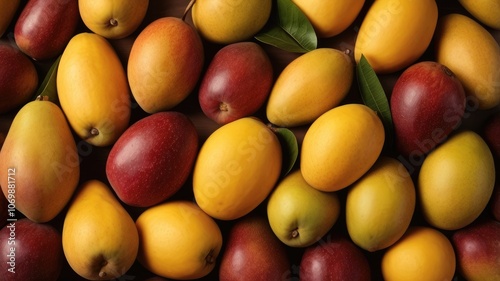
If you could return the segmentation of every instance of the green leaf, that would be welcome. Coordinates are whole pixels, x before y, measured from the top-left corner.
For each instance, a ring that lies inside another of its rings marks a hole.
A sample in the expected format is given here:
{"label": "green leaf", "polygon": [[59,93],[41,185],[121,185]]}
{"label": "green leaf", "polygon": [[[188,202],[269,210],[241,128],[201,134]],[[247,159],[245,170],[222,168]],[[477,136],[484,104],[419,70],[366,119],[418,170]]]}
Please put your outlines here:
{"label": "green leaf", "polygon": [[35,94],[34,99],[39,96],[47,96],[49,100],[55,103],[59,102],[58,101],[57,88],[56,83],[57,71],[59,63],[61,57],[60,55],[52,65],[46,75],[42,83]]}
{"label": "green leaf", "polygon": [[385,143],[386,147],[392,146],[393,138],[393,122],[388,100],[384,90],[375,72],[365,57],[362,54],[360,60],[356,67],[356,71],[357,79],[363,103],[372,109],[377,112],[383,123],[385,131],[386,139]]}
{"label": "green leaf", "polygon": [[286,128],[275,128],[273,129],[279,140],[282,147],[282,155],[283,159],[282,170],[282,176],[287,175],[293,168],[295,164],[298,157],[299,148],[298,147],[298,143],[295,134],[290,130]]}
{"label": "green leaf", "polygon": [[267,26],[255,36],[256,39],[266,44],[268,44],[289,52],[304,53],[311,51],[317,48],[317,37],[313,27],[308,19],[302,11],[290,0],[277,0],[275,4],[277,12],[272,13]]}

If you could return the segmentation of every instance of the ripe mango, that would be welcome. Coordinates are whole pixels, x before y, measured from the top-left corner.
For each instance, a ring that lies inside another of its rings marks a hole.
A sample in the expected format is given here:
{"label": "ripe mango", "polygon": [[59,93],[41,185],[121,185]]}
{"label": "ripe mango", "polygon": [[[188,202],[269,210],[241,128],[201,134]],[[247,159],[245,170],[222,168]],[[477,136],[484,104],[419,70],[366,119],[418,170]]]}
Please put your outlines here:
{"label": "ripe mango", "polygon": [[472,15],[478,20],[482,23],[490,27],[495,29],[500,30],[500,1],[496,0],[458,0],[459,3]]}
{"label": "ripe mango", "polygon": [[379,157],[383,147],[385,136],[383,124],[375,111],[362,104],[346,104],[332,109],[323,114],[313,122],[304,135],[301,151],[300,166],[304,179],[313,187],[323,191],[336,191],[344,188],[353,183],[369,170]]}
{"label": "ripe mango", "polygon": [[449,139],[433,151],[425,158],[418,176],[418,196],[423,216],[432,225],[443,230],[454,230],[464,227],[474,221],[480,215],[487,205],[493,191],[495,180],[495,167],[492,154],[484,140],[476,133],[472,131],[462,131]]}
{"label": "ripe mango", "polygon": [[13,19],[18,8],[20,3],[20,0],[0,0],[0,7],[2,7],[2,9],[0,9],[0,37],[2,37],[5,32]]}
{"label": "ripe mango", "polygon": [[141,108],[148,113],[154,113],[171,109],[185,99],[195,87],[200,77],[204,61],[204,49],[200,38],[194,28],[179,18],[171,17],[164,17],[154,21],[143,29],[134,42],[130,51],[127,69],[127,74],[130,87],[133,96]]}
{"label": "ripe mango", "polygon": [[212,133],[202,146],[196,160],[193,175],[193,189],[196,202],[204,211],[214,218],[224,220],[232,220],[243,216],[258,206],[270,193],[278,179],[281,171],[282,155],[280,143],[274,132],[258,119],[251,117],[244,117],[224,125]]}
{"label": "ripe mango", "polygon": [[60,104],[71,126],[79,137],[91,144],[97,146],[105,146],[113,144],[127,127],[129,122],[131,111],[130,93],[124,68],[110,43],[102,36],[92,33],[81,33],[74,36],[67,45],[61,57],[57,74],[57,89]]}
{"label": "ripe mango", "polygon": [[261,29],[262,29],[270,17],[273,0],[196,0],[193,6],[191,12],[193,22],[196,28],[203,38],[216,43],[223,44],[228,44],[248,40]]}
{"label": "ripe mango", "polygon": [[221,231],[217,223],[197,206],[194,202],[188,201],[175,200],[162,203],[147,209],[135,220],[140,239],[140,245],[137,259],[142,266],[156,275],[177,280],[189,280],[202,278],[208,274],[215,268],[217,259],[222,247],[223,239]]}
{"label": "ripe mango", "polygon": [[91,180],[83,183],[77,191],[70,205],[64,220],[62,232],[62,244],[65,257],[72,269],[81,276],[89,280],[111,280],[124,275],[136,260],[139,244],[139,238],[137,229],[133,220],[117,199],[108,186],[97,180]]}
{"label": "ripe mango", "polygon": [[351,187],[349,187],[346,200],[346,222],[348,233],[353,242],[365,250],[372,252],[387,248],[393,244],[403,236],[410,224],[414,211],[416,203],[416,193],[414,185],[409,173],[403,165],[395,159],[387,157],[381,157],[367,173]]}
{"label": "ripe mango", "polygon": [[77,186],[80,174],[80,163],[76,145],[69,126],[61,109],[51,101],[37,100],[28,103],[22,107],[16,115],[12,123],[0,152],[0,183],[3,193],[18,210],[31,220],[35,222],[48,222],[58,215],[69,201]]}
{"label": "ripe mango", "polygon": [[372,67],[377,73],[391,73],[402,69],[408,66],[417,60],[424,52],[431,42],[438,18],[438,8],[435,0],[404,1],[396,0],[376,0],[369,9],[362,23],[356,40],[354,53],[356,62],[359,62],[361,55],[365,56]]}
{"label": "ripe mango", "polygon": [[472,19],[464,15],[458,14],[449,14],[440,18],[435,35],[435,54],[437,62],[447,66],[460,80],[464,88],[466,93],[475,103],[479,109],[490,109],[500,104],[500,46],[493,36],[482,26]]}
{"label": "ripe mango", "polygon": [[354,21],[363,7],[365,0],[347,0],[335,1],[313,0],[293,0],[293,1],[307,17],[313,26],[318,37],[322,37],[325,38],[334,36],[339,34],[348,28]]}
{"label": "ripe mango", "polygon": [[349,91],[352,84],[354,73],[354,65],[350,57],[343,52],[332,48],[319,48],[298,57],[285,67],[277,79],[271,91],[266,109],[267,118],[272,123],[278,126],[289,127],[303,125],[311,123],[322,114],[331,109],[339,104]]}

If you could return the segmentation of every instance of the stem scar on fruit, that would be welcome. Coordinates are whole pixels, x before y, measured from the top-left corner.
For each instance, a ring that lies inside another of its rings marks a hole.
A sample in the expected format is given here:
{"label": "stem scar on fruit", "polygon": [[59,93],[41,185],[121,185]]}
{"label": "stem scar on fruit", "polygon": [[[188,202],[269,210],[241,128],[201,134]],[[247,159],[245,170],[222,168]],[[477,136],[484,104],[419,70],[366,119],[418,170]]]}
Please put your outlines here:
{"label": "stem scar on fruit", "polygon": [[291,238],[297,238],[299,236],[299,232],[297,228],[295,229],[291,232]]}
{"label": "stem scar on fruit", "polygon": [[109,25],[114,27],[117,26],[118,26],[118,21],[116,19],[112,18],[111,18],[109,22]]}
{"label": "stem scar on fruit", "polygon": [[214,250],[212,249],[211,249],[205,259],[207,264],[207,265],[211,265],[211,264],[215,263],[216,259],[214,257],[214,252],[213,254]]}

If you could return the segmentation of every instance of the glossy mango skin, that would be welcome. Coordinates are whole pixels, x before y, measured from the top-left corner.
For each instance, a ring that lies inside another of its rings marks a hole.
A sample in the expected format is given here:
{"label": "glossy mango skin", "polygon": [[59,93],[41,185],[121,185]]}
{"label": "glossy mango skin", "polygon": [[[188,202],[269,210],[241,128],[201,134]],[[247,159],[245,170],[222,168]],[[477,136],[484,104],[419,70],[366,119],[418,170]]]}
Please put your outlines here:
{"label": "glossy mango skin", "polygon": [[277,181],[281,171],[282,153],[280,143],[276,135],[259,119],[252,117],[245,117],[224,125],[212,133],[204,143],[201,148],[195,163],[193,174],[193,190],[196,203],[207,213],[214,218],[224,220],[231,220],[239,218],[247,214],[263,202],[270,193]]}
{"label": "glossy mango skin", "polygon": [[482,212],[486,207],[493,192],[495,181],[495,165],[491,151],[481,136],[474,132],[465,130],[453,136],[430,153],[424,160],[418,176],[418,182],[417,195],[422,213],[426,221],[433,226],[445,230],[455,230],[467,226],[480,216]]}
{"label": "glossy mango skin", "polygon": [[493,36],[482,26],[477,22],[469,17],[459,14],[449,14],[439,19],[435,34],[435,45],[434,43],[436,61],[448,67],[458,78],[461,82],[472,103],[480,109],[490,109],[500,104],[500,46]]}
{"label": "glossy mango skin", "polygon": [[458,0],[459,3],[472,15],[479,21],[484,24],[490,27],[495,29],[500,30],[500,1],[496,0]]}
{"label": "glossy mango skin", "polygon": [[0,9],[0,37],[2,37],[5,32],[13,19],[18,8],[20,3],[20,0],[1,0],[0,5],[3,9]]}
{"label": "glossy mango skin", "polygon": [[435,0],[406,1],[394,0],[377,0],[372,4],[363,20],[356,39],[354,53],[356,62],[359,62],[361,55],[365,56],[372,67],[378,74],[395,72],[408,66],[419,58],[425,51],[431,42],[438,18],[438,9]]}
{"label": "glossy mango skin", "polygon": [[264,27],[270,16],[273,1],[269,0],[199,0],[194,3],[191,12],[194,25],[202,37],[212,42],[220,44],[227,44],[244,41],[249,39]]}
{"label": "glossy mango skin", "polygon": [[384,128],[382,122],[375,112],[365,105],[352,103],[339,106],[332,109],[323,114],[314,121],[305,133],[301,150],[300,167],[305,180],[314,188],[324,191],[336,191],[344,188],[352,184],[368,171],[378,158],[382,150],[385,138]]}
{"label": "glossy mango skin", "polygon": [[23,106],[14,118],[0,153],[0,162],[1,174],[0,185],[5,196],[9,199],[14,199],[15,207],[32,221],[41,223],[50,221],[58,215],[69,201],[77,186],[80,174],[80,163],[76,145],[69,126],[61,109],[51,101],[32,101]]}
{"label": "glossy mango skin", "polygon": [[113,144],[128,126],[131,112],[130,92],[124,68],[110,43],[102,36],[92,33],[81,33],[74,36],[67,45],[61,57],[58,69],[57,80],[57,88],[60,104],[71,126],[78,136],[89,143],[96,146],[105,146]]}
{"label": "glossy mango skin", "polygon": [[317,118],[322,114],[336,106],[341,102],[348,93],[352,85],[354,74],[354,65],[351,58],[346,54],[338,50],[331,48],[319,48],[304,54],[299,57],[286,66],[277,79],[271,91],[266,108],[266,114],[269,121],[277,126],[288,127],[293,127],[312,123]]}
{"label": "glossy mango skin", "polygon": [[397,240],[401,238],[409,226],[414,213],[416,202],[416,191],[411,176],[402,163],[395,159],[385,156],[380,158],[368,172],[359,180],[349,188],[346,201],[346,222],[349,235],[354,243],[365,250],[372,252],[386,248],[394,244]]}
{"label": "glossy mango skin", "polygon": [[139,246],[139,235],[133,219],[121,204],[115,196],[110,187],[98,180],[90,180],[81,184],[70,204],[64,220],[62,232],[62,244],[65,257],[72,269],[81,276],[89,280],[109,280],[123,276],[136,260]]}
{"label": "glossy mango skin", "polygon": [[314,0],[292,0],[302,11],[307,17],[313,26],[318,37],[325,38],[334,36],[339,34],[348,28],[354,21],[363,7],[365,0],[344,0],[336,1]]}

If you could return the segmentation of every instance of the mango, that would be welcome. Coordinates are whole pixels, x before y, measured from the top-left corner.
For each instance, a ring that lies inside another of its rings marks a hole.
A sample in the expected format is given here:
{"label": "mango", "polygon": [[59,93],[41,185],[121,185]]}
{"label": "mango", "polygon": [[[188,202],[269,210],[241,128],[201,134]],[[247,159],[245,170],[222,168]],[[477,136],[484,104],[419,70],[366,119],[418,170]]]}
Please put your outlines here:
{"label": "mango", "polygon": [[500,2],[496,0],[458,0],[459,3],[473,16],[482,23],[490,27],[495,29],[500,30]]}
{"label": "mango", "polygon": [[311,123],[322,114],[336,106],[342,101],[349,91],[352,84],[354,73],[354,65],[350,57],[343,52],[332,48],[319,48],[302,55],[297,58],[285,67],[277,79],[271,91],[266,109],[266,114],[269,121],[277,126],[288,127],[292,127]]}
{"label": "mango", "polygon": [[415,62],[425,51],[428,47],[432,39],[436,26],[438,18],[438,8],[435,0],[404,1],[396,0],[376,0],[369,9],[360,27],[358,35],[356,39],[354,53],[356,62],[359,62],[361,55],[365,56],[372,67],[378,74],[395,72],[401,70]]}
{"label": "mango", "polygon": [[273,0],[197,0],[192,7],[191,14],[194,25],[203,38],[219,44],[229,44],[244,41],[249,39],[264,27],[270,16]]}
{"label": "mango", "polygon": [[492,154],[485,141],[475,132],[466,130],[454,135],[428,155],[423,162],[418,178],[417,195],[423,216],[427,222],[435,227],[446,230],[455,230],[466,226],[473,222],[482,212],[486,207],[493,192],[495,180],[495,167]]}
{"label": "mango", "polygon": [[177,280],[188,280],[201,278],[208,274],[215,268],[218,255],[221,251],[223,240],[221,231],[216,222],[193,202],[188,201],[174,200],[157,205],[147,209],[136,219],[136,227],[140,236],[140,245],[137,259],[141,265],[151,272],[160,276]]}
{"label": "mango", "polygon": [[61,57],[56,78],[58,95],[60,104],[71,126],[78,136],[89,143],[96,146],[107,146],[113,144],[128,126],[131,113],[130,93],[125,71],[116,53],[110,43],[102,36],[92,33],[81,33],[74,36],[67,45]]}
{"label": "mango", "polygon": [[366,0],[349,0],[335,1],[313,0],[293,0],[293,1],[307,17],[313,26],[318,37],[326,38],[334,36],[339,34],[348,28],[354,21],[360,12]]}
{"label": "mango", "polygon": [[139,26],[145,17],[149,4],[149,0],[137,0],[133,1],[121,0],[95,1],[91,0],[78,0],[78,6],[82,20],[87,27],[94,32],[106,38],[113,39],[119,39],[124,38],[132,34]]}
{"label": "mango", "polygon": [[62,243],[64,254],[70,266],[77,274],[89,280],[111,280],[124,275],[136,260],[139,244],[139,238],[137,229],[133,220],[106,184],[97,180],[90,180],[83,183],[79,188],[70,204],[64,220],[62,231]]}
{"label": "mango", "polygon": [[220,127],[211,134],[203,144],[198,154],[193,173],[193,190],[196,203],[207,213],[214,218],[224,220],[232,220],[244,216],[257,207],[271,192],[281,173],[282,153],[280,143],[274,132],[258,119],[253,117],[243,117]]}
{"label": "mango", "polygon": [[21,108],[15,116],[0,152],[0,183],[4,195],[8,198],[9,202],[15,204],[16,209],[34,222],[48,222],[58,215],[70,200],[78,184],[80,173],[80,163],[76,145],[69,126],[61,109],[52,102],[44,100],[36,100],[28,103]]}
{"label": "mango", "polygon": [[195,87],[200,77],[204,61],[204,51],[201,39],[194,28],[179,18],[171,17],[164,17],[154,21],[144,28],[135,40],[130,51],[127,69],[127,75],[133,97],[142,109],[148,113],[154,113],[171,109],[177,105],[187,97]]}
{"label": "mango", "polygon": [[500,104],[500,46],[491,33],[478,23],[472,19],[464,15],[458,14],[449,14],[440,18],[435,35],[435,54],[437,62],[447,66],[458,78],[461,82],[471,102],[479,109],[490,109]]}
{"label": "mango", "polygon": [[0,9],[0,37],[2,37],[5,32],[8,28],[14,18],[15,15],[20,3],[20,0],[0,0],[0,7],[2,7],[2,9]]}
{"label": "mango", "polygon": [[368,171],[377,160],[382,150],[385,138],[384,128],[381,120],[373,110],[362,104],[353,104],[339,106],[328,111],[316,119],[307,130],[303,139],[300,158],[300,166],[304,179],[313,187],[323,191],[336,191],[344,188],[352,184]]}
{"label": "mango", "polygon": [[398,160],[385,156],[380,158],[368,172],[364,176],[348,189],[346,201],[346,223],[348,232],[350,237],[354,243],[363,249],[372,252],[387,248],[392,245],[401,238],[409,226],[413,215],[416,203],[416,193],[414,185],[409,173],[403,165]]}

